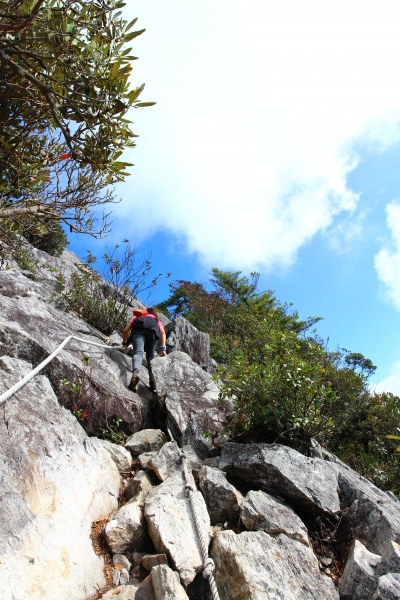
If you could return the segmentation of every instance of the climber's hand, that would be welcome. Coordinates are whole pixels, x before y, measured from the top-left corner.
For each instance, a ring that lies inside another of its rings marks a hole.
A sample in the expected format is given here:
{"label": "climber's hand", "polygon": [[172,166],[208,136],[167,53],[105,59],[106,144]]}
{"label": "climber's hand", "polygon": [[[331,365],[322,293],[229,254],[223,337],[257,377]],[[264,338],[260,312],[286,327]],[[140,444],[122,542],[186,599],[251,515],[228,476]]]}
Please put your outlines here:
{"label": "climber's hand", "polygon": [[167,355],[165,350],[160,350],[159,355],[161,357],[165,357]]}

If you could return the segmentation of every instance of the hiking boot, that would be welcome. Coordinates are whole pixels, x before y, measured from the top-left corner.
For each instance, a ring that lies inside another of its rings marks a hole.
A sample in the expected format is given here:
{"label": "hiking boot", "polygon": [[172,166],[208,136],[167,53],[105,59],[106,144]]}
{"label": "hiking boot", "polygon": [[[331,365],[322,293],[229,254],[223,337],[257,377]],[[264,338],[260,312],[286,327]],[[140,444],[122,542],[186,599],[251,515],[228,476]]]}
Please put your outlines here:
{"label": "hiking boot", "polygon": [[127,388],[134,392],[138,391],[137,390],[138,385],[139,381],[139,372],[138,370],[134,370],[133,373],[131,380]]}

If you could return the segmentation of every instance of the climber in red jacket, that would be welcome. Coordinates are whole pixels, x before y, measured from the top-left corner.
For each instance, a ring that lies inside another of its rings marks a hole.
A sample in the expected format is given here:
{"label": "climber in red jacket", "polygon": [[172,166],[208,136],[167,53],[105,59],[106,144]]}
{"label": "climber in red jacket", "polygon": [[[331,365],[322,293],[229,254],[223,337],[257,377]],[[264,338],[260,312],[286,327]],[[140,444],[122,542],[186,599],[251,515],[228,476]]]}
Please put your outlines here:
{"label": "climber in red jacket", "polygon": [[123,331],[123,345],[127,348],[127,341],[129,332],[131,331],[130,340],[132,344],[134,353],[132,358],[133,370],[133,374],[128,388],[133,391],[136,392],[139,381],[139,374],[144,352],[146,352],[147,367],[149,372],[150,386],[151,390],[155,391],[155,383],[151,369],[151,365],[157,345],[160,341],[159,356],[166,356],[166,335],[165,330],[154,308],[149,308],[145,310],[133,310],[134,317],[126,326]]}

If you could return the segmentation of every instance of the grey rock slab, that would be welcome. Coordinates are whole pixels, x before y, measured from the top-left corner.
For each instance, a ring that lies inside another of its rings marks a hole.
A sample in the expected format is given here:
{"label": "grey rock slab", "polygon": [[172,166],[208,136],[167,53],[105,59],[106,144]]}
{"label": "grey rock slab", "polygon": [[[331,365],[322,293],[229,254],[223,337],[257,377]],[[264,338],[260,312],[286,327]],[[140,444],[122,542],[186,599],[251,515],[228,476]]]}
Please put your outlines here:
{"label": "grey rock slab", "polygon": [[[62,382],[65,377],[68,381],[76,382],[80,379],[85,380],[87,389],[80,401],[80,408],[88,412],[88,416],[85,421],[85,428],[90,434],[98,435],[107,425],[107,418],[116,415],[123,419],[130,431],[134,432],[151,424],[153,419],[151,408],[153,394],[143,386],[137,395],[127,389],[131,371],[131,363],[128,357],[111,348],[102,348],[90,345],[84,341],[71,340],[58,356],[46,366],[45,373],[49,379],[60,403],[70,406],[76,402],[76,398]],[[54,292],[46,291],[45,268],[37,281],[29,281],[18,271],[0,271],[0,342],[1,354],[28,361],[35,367],[52,353],[71,332],[81,339],[94,339],[101,344],[104,337],[99,331],[97,338],[91,335],[95,330],[89,327],[75,315],[61,311],[48,302]],[[82,359],[82,354],[90,357],[90,385],[87,385],[88,370]],[[27,294],[20,295],[22,285],[25,289]]]}
{"label": "grey rock slab", "polygon": [[400,574],[396,573],[390,573],[379,577],[377,589],[372,597],[372,600],[400,600]]}
{"label": "grey rock slab", "polygon": [[143,581],[139,587],[136,594],[135,600],[156,600],[151,575],[148,575]]}
{"label": "grey rock slab", "polygon": [[171,474],[182,471],[182,466],[181,451],[176,442],[167,442],[158,453],[155,454],[150,460],[147,467],[152,470],[161,481],[165,481]]}
{"label": "grey rock slab", "polygon": [[183,317],[177,317],[165,327],[167,338],[167,350],[168,354],[175,351],[181,351],[187,353],[193,361],[201,366],[207,366],[211,363],[210,350],[210,341],[209,334],[200,331]]}
{"label": "grey rock slab", "polygon": [[252,531],[262,530],[269,534],[276,535],[282,533],[308,546],[309,542],[307,529],[304,524],[294,511],[282,501],[262,491],[249,491],[245,500],[241,506],[240,513],[241,519],[246,529]]}
{"label": "grey rock slab", "polygon": [[[48,379],[43,375],[37,375],[33,380],[0,406],[0,533],[0,599],[5,600],[69,600],[95,594],[105,584],[103,559],[95,554],[90,538],[92,522],[104,517],[117,508],[120,483],[120,477],[117,467],[103,447],[94,444],[71,413],[60,406]],[[0,395],[31,370],[31,365],[19,359],[2,356],[0,362]]]}
{"label": "grey rock slab", "polygon": [[376,567],[381,559],[381,557],[368,551],[362,543],[356,540],[353,544],[342,576],[339,585],[340,596],[345,600],[363,600],[371,598],[377,584]]}
{"label": "grey rock slab", "polygon": [[137,457],[140,463],[141,469],[147,469],[148,467],[149,462],[157,452],[158,451],[152,451],[150,452],[146,452],[141,454]]}
{"label": "grey rock slab", "polygon": [[337,473],[339,497],[342,509],[349,509],[343,517],[336,536],[339,543],[349,551],[354,539],[358,539],[372,552],[378,554],[384,553],[388,543],[392,540],[400,545],[400,503],[389,495],[378,488],[368,480],[357,473],[331,453],[322,448],[318,448],[326,463]]}
{"label": "grey rock slab", "polygon": [[161,554],[147,554],[143,556],[141,560],[141,564],[146,570],[151,571],[151,569],[155,566],[163,564],[168,564],[167,556],[163,553]]}
{"label": "grey rock slab", "polygon": [[377,568],[377,575],[380,576],[389,573],[400,573],[400,545],[396,543],[391,540],[388,544],[385,550],[382,555],[382,559]]}
{"label": "grey rock slab", "polygon": [[116,332],[115,332],[109,336],[108,341],[109,342],[111,346],[121,346],[122,344],[122,338],[120,334]]}
{"label": "grey rock slab", "polygon": [[209,512],[211,525],[219,523],[230,522],[237,523],[240,511],[240,506],[243,501],[243,496],[235,487],[228,482],[220,470],[207,466],[203,466],[198,473],[199,486],[204,498]]}
{"label": "grey rock slab", "polygon": [[186,456],[190,465],[191,470],[199,470],[202,466],[202,462],[201,460],[196,453],[194,448],[190,445],[185,445],[182,447],[182,451]]}
{"label": "grey rock slab", "polygon": [[155,476],[150,477],[150,475],[144,471],[138,471],[133,479],[128,484],[124,491],[124,495],[127,500],[136,499],[137,502],[143,502],[146,497],[155,484],[153,480]]}
{"label": "grey rock slab", "polygon": [[142,507],[142,501],[133,499],[116,511],[106,524],[105,531],[105,536],[109,547],[112,553],[122,554],[134,549],[142,550],[147,548],[149,542],[146,524],[143,514]]}
{"label": "grey rock slab", "polygon": [[320,573],[317,559],[309,547],[284,535],[274,538],[263,532],[244,532],[238,535],[230,530],[217,533],[211,545],[211,555],[216,565],[215,578],[221,600],[264,600],[268,599],[279,600],[337,600],[339,596],[331,579]]}
{"label": "grey rock slab", "polygon": [[[185,493],[185,483],[182,473],[175,473],[150,492],[145,502],[145,514],[148,526],[148,530],[157,552],[166,554],[169,562],[179,573],[184,584],[188,585],[202,568],[203,563],[201,555],[195,523],[189,499]],[[210,520],[204,500],[200,492],[196,492],[193,496],[196,504],[203,533],[206,539],[210,540]]]}
{"label": "grey rock slab", "polygon": [[187,458],[188,469],[193,470],[198,470],[201,466],[201,462],[194,450],[191,446],[185,445],[181,451],[176,442],[168,442],[162,447],[160,451],[151,458],[148,463],[148,468],[152,470],[162,482],[172,474],[177,472],[181,472],[183,468],[182,463],[182,450]]}
{"label": "grey rock slab", "polygon": [[[337,535],[338,540],[349,547],[354,539],[360,540],[370,551],[378,554],[382,554],[391,540],[396,540],[400,543],[400,521],[396,513],[398,510],[395,503],[386,496],[387,500],[385,504],[366,497],[355,500],[345,514],[341,522]],[[390,502],[394,506],[387,506]]]}
{"label": "grey rock slab", "polygon": [[136,433],[135,433],[128,438],[125,443],[125,448],[128,448],[132,455],[136,457],[146,452],[155,451],[159,450],[166,442],[166,436],[160,429],[144,429]]}
{"label": "grey rock slab", "polygon": [[277,444],[240,444],[228,442],[223,446],[219,468],[240,478],[255,487],[273,495],[284,498],[291,504],[305,510],[322,514],[335,515],[340,511],[339,497],[337,491],[337,474],[326,461],[315,458],[308,458],[293,449]]}
{"label": "grey rock slab", "polygon": [[97,439],[97,443],[101,444],[110,455],[112,459],[115,463],[117,467],[120,472],[129,472],[131,468],[132,464],[132,455],[122,446],[111,442],[107,440],[97,438],[92,438],[92,440]]}
{"label": "grey rock slab", "polygon": [[231,402],[226,402],[222,407],[218,400],[219,390],[217,383],[213,380],[211,375],[207,373],[184,352],[176,351],[164,358],[157,358],[153,360],[152,365],[160,408],[167,412],[168,425],[180,446],[190,444],[201,459],[207,458],[213,449],[211,439],[203,436],[203,432],[220,433],[227,418],[232,413],[233,407]]}
{"label": "grey rock slab", "polygon": [[185,591],[180,582],[179,575],[168,567],[168,566],[164,564],[153,567],[151,574],[151,578],[152,580],[154,593],[156,600],[189,600]]}

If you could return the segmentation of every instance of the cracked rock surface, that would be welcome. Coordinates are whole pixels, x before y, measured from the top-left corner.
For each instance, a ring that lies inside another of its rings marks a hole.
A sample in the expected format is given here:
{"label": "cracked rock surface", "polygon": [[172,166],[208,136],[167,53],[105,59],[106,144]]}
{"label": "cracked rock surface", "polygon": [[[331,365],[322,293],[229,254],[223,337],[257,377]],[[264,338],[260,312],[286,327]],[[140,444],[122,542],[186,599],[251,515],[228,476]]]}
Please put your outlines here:
{"label": "cracked rock surface", "polygon": [[[40,374],[10,399],[0,405],[0,503],[2,517],[0,521],[0,599],[5,600],[59,600],[84,599],[104,585],[103,561],[94,552],[90,538],[91,523],[116,509],[120,483],[119,471],[109,454],[101,445],[93,444],[72,414],[60,406],[47,378]],[[19,359],[3,356],[0,360],[0,394],[31,371],[31,365]]]}

